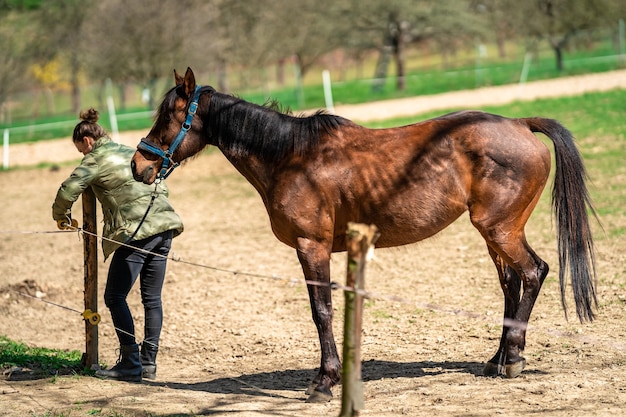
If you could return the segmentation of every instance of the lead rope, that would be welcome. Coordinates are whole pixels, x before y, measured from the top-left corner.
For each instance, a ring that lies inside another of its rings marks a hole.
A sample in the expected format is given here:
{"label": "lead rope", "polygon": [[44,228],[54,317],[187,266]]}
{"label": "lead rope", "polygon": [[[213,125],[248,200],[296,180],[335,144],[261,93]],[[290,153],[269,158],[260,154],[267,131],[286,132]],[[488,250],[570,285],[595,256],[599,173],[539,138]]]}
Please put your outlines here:
{"label": "lead rope", "polygon": [[158,186],[160,181],[156,182],[155,183],[155,188],[153,192],[151,194],[151,199],[147,209],[133,234],[123,243],[127,244],[132,241],[140,229],[146,218],[150,210],[153,205],[155,200],[159,193],[157,192]]}

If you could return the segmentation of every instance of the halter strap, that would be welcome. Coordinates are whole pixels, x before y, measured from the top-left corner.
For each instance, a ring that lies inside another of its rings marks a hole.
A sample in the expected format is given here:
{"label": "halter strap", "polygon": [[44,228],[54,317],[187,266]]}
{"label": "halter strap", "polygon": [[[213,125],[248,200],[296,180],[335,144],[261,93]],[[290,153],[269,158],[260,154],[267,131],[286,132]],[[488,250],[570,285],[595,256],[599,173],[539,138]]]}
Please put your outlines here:
{"label": "halter strap", "polygon": [[173,161],[172,157],[177,148],[182,142],[191,126],[192,120],[196,113],[200,96],[200,90],[201,86],[197,85],[194,91],[194,94],[187,113],[186,119],[176,137],[168,149],[165,151],[159,146],[146,138],[142,138],[137,148],[153,154],[159,157],[163,158],[161,169],[157,177],[156,181],[160,182],[162,180],[166,179],[179,164]]}

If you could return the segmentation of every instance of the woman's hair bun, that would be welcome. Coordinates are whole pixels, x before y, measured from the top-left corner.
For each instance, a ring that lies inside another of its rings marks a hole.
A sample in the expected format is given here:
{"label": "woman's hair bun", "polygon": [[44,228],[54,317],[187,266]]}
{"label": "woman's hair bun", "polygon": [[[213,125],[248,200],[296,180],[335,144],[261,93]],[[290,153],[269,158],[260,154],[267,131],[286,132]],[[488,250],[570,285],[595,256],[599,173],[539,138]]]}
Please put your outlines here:
{"label": "woman's hair bun", "polygon": [[99,119],[99,112],[93,108],[89,108],[88,110],[83,111],[82,110],[80,114],[80,118],[83,122],[84,121],[92,123],[96,123]]}

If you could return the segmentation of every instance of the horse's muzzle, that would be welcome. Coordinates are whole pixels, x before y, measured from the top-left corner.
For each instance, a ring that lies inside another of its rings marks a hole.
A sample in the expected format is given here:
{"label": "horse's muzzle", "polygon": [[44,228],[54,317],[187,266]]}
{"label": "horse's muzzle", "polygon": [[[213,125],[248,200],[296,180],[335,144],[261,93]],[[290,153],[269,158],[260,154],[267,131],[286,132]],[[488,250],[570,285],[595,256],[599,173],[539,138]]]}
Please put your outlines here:
{"label": "horse's muzzle", "polygon": [[145,168],[141,174],[138,170],[136,162],[133,159],[131,162],[131,169],[133,177],[136,181],[142,182],[146,184],[153,184],[153,179],[154,167],[150,165]]}

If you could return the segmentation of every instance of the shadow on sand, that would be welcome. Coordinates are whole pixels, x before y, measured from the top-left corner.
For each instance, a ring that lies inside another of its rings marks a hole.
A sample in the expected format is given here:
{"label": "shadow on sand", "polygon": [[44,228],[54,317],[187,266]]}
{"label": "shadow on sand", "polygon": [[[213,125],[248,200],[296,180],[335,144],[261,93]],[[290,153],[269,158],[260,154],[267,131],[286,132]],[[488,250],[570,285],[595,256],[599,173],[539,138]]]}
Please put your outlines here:
{"label": "shadow on sand", "polygon": [[[173,389],[203,391],[218,394],[239,394],[255,396],[262,396],[281,397],[275,391],[302,391],[304,396],[304,391],[315,375],[316,370],[312,369],[286,370],[241,375],[236,377],[223,377],[208,381],[186,384],[187,383],[160,381],[156,382],[148,381],[143,382],[156,386],[161,386]],[[464,373],[478,376],[482,375],[483,364],[478,362],[434,362],[430,361],[414,362],[398,362],[371,360],[362,363],[362,378],[364,382],[386,379],[405,378],[417,378],[447,373]]]}

